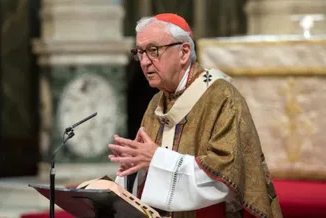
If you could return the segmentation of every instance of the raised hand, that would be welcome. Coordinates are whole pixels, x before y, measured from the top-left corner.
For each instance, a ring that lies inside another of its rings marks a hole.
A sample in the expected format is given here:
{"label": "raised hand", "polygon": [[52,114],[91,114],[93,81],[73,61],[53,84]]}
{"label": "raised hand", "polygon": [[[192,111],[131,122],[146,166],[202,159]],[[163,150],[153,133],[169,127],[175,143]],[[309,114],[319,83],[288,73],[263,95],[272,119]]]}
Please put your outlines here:
{"label": "raised hand", "polygon": [[142,126],[138,132],[135,140],[132,140],[117,136],[115,138],[115,144],[108,144],[109,150],[110,148],[114,155],[109,155],[109,159],[114,162],[122,164],[118,171],[117,175],[123,177],[121,176],[126,176],[136,172],[142,169],[146,169],[148,168],[156,150],[158,147],[147,134]]}

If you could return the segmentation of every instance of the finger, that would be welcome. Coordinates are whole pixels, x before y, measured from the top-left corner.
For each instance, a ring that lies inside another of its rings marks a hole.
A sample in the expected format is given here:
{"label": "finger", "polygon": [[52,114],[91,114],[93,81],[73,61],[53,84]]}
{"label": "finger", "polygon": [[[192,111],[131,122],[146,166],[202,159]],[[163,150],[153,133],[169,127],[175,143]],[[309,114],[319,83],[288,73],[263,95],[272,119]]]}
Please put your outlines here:
{"label": "finger", "polygon": [[139,130],[140,137],[141,137],[143,141],[148,143],[148,142],[152,143],[153,141],[148,135],[145,130],[145,128],[141,127]]}
{"label": "finger", "polygon": [[118,170],[118,172],[122,172],[134,166],[133,164],[121,164]]}
{"label": "finger", "polygon": [[123,144],[119,141],[116,139],[120,137],[120,136],[116,134],[113,136],[115,143],[116,144],[121,146],[125,146],[127,145]]}
{"label": "finger", "polygon": [[108,157],[109,159],[113,157],[119,157],[117,155],[113,155],[112,154],[108,155]]}
{"label": "finger", "polygon": [[113,155],[120,156],[121,154],[116,150],[112,150],[110,147],[110,145],[113,145],[111,144],[108,144],[108,148],[112,153]]}
{"label": "finger", "polygon": [[109,151],[110,149],[112,153],[117,156],[120,156],[121,154],[114,150],[111,150],[109,146],[111,144],[108,144]]}
{"label": "finger", "polygon": [[122,146],[127,146],[129,145],[125,144],[118,140],[116,139],[123,138],[118,135],[116,134],[115,133],[114,138],[115,144]]}
{"label": "finger", "polygon": [[134,141],[140,142],[144,142],[143,141],[140,135],[140,130],[145,127],[140,127],[137,132],[137,133],[136,137]]}
{"label": "finger", "polygon": [[123,169],[127,169],[134,166],[134,164],[132,163],[128,164],[130,163],[123,163],[120,165]]}
{"label": "finger", "polygon": [[110,161],[117,163],[126,164],[133,164],[138,162],[139,160],[139,158],[135,157],[110,157]]}
{"label": "finger", "polygon": [[132,148],[138,148],[139,144],[140,143],[129,139],[126,139],[122,137],[117,137],[116,139],[118,143],[119,143]]}
{"label": "finger", "polygon": [[132,156],[137,154],[137,151],[135,149],[128,147],[124,147],[119,145],[109,144],[109,149],[114,152],[119,154],[121,155],[115,155],[118,156],[122,157],[127,156]]}
{"label": "finger", "polygon": [[121,153],[114,151],[111,150],[112,152],[113,153],[108,155],[109,159],[111,157],[128,157],[133,156],[133,155],[125,153]]}
{"label": "finger", "polygon": [[109,155],[108,156],[109,159],[119,157],[133,157],[130,155],[125,155],[119,156],[111,154]]}
{"label": "finger", "polygon": [[116,144],[118,144],[115,139],[117,139],[115,138],[119,136],[116,134],[113,135],[113,140],[114,140]]}
{"label": "finger", "polygon": [[122,172],[130,168],[127,168],[129,167],[124,166],[120,166],[117,172]]}
{"label": "finger", "polygon": [[137,172],[141,169],[142,169],[142,167],[139,163],[139,165],[137,165],[126,170],[121,172],[117,172],[117,175],[121,177],[127,176]]}

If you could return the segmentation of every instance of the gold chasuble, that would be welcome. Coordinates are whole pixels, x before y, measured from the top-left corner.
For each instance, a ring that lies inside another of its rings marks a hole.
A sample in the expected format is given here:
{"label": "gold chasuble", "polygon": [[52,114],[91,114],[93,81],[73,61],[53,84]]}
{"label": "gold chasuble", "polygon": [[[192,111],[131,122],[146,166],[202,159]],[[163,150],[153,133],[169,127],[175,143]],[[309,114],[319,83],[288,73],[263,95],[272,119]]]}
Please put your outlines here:
{"label": "gold chasuble", "polygon": [[[175,93],[158,92],[152,99],[144,115],[142,123],[149,135],[157,144],[181,153],[195,156],[198,165],[203,170],[213,179],[222,182],[227,185],[234,194],[234,200],[195,211],[173,212],[172,218],[192,218],[251,217],[278,218],[282,216],[279,204],[260,144],[259,138],[244,98],[227,80],[226,75],[216,70],[205,71],[198,63],[192,65],[188,78],[186,89]],[[196,97],[196,89],[203,93]],[[197,99],[192,105],[191,98]],[[181,116],[179,110],[186,114]],[[186,102],[190,95],[190,102]],[[182,104],[177,100],[181,98]],[[205,84],[205,91],[199,89],[203,89]],[[183,97],[188,93],[188,97]]]}

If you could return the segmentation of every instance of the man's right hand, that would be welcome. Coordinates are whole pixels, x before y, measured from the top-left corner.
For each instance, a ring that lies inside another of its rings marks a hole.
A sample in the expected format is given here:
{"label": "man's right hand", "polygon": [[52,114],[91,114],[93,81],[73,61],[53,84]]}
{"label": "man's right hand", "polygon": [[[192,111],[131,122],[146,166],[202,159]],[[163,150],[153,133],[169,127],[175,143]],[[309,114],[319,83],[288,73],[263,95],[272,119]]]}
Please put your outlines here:
{"label": "man's right hand", "polygon": [[142,126],[139,130],[139,136],[134,140],[127,139],[122,137],[116,137],[117,144],[109,144],[108,146],[112,151],[116,153],[123,154],[123,156],[117,156],[113,155],[109,156],[110,161],[122,164],[121,170],[118,171],[117,175],[123,177],[134,173],[142,169],[148,169],[154,155],[158,147],[158,146],[148,135]]}
{"label": "man's right hand", "polygon": [[[110,159],[112,157],[131,157],[131,155],[126,153],[116,152],[112,150],[111,150],[113,154],[111,154],[107,157]],[[123,163],[119,166],[118,173],[120,173],[134,166],[134,164],[130,163],[131,164]],[[134,140],[134,141],[139,142],[143,142],[140,136],[140,127]],[[119,136],[115,134],[113,137],[116,145],[125,146],[121,144],[122,143],[117,142],[116,138],[119,137]]]}

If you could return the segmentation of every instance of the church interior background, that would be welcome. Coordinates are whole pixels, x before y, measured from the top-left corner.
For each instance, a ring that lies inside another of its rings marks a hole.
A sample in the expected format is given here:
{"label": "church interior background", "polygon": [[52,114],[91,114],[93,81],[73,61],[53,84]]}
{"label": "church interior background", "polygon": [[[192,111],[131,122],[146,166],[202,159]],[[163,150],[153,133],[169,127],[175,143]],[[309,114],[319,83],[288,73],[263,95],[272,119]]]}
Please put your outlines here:
{"label": "church interior background", "polygon": [[[75,136],[56,154],[56,185],[71,186],[106,174],[114,178],[117,165],[108,162],[108,145],[114,133],[133,138],[137,130],[148,102],[157,91],[148,86],[138,64],[128,55],[135,42],[135,22],[142,17],[165,12],[176,13],[186,18],[194,33],[198,60],[205,68],[216,67],[232,76],[235,85],[245,97],[254,119],[272,176],[275,180],[288,182],[289,186],[307,190],[309,196],[320,196],[316,199],[307,198],[312,202],[309,207],[314,208],[310,215],[299,214],[297,207],[291,210],[283,209],[284,213],[295,213],[284,217],[324,217],[315,211],[326,209],[326,146],[326,136],[323,132],[326,126],[326,94],[326,0],[106,0],[0,0],[0,140],[1,144],[0,161],[0,217],[25,217],[29,214],[47,212],[49,201],[27,186],[34,183],[49,184],[49,163],[52,153],[61,143],[64,129],[94,112],[99,112],[95,118],[75,128]],[[286,192],[279,191],[281,204],[283,199],[301,198],[308,199],[295,192]]]}

